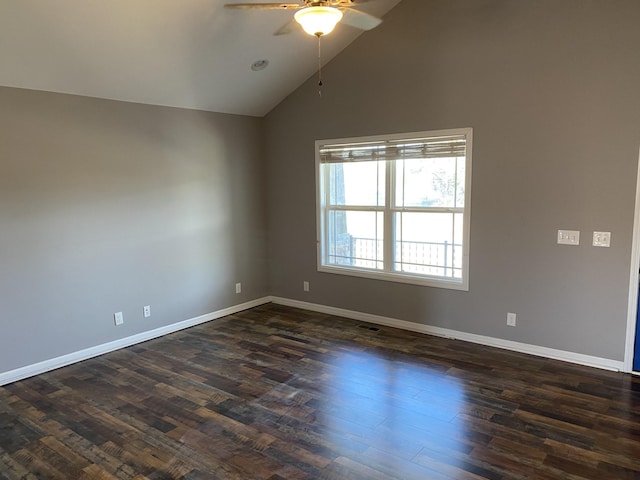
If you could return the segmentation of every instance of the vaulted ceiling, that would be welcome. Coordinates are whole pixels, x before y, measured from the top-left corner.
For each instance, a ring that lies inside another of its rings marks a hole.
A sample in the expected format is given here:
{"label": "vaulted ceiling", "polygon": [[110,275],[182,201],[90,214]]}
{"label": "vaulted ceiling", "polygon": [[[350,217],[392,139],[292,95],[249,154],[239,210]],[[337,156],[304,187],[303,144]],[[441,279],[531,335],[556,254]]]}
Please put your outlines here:
{"label": "vaulted ceiling", "polygon": [[[0,0],[0,85],[127,101],[256,116],[263,116],[314,73],[317,69],[317,41],[297,28],[292,34],[276,36],[272,34],[289,21],[293,14],[290,10],[249,11],[224,9],[225,0]],[[333,33],[323,38],[322,57],[325,64],[363,32],[341,23]],[[401,0],[370,0],[360,4],[359,9],[381,17]],[[253,72],[250,65],[258,60],[269,60],[268,68]],[[262,3],[255,0],[241,0],[245,3]]]}

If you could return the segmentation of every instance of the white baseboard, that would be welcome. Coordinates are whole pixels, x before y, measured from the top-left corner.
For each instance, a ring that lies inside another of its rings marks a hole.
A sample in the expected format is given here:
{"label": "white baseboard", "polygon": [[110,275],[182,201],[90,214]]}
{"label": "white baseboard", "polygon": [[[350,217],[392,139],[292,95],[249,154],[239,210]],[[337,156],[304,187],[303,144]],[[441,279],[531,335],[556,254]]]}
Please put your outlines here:
{"label": "white baseboard", "polygon": [[270,297],[273,303],[339,316],[375,324],[383,325],[437,336],[457,339],[469,342],[533,355],[613,371],[624,371],[624,362],[572,352],[560,350],[475,334],[422,324],[355,311],[278,297]]}
{"label": "white baseboard", "polygon": [[156,338],[270,302],[381,325],[443,337],[451,338],[504,349],[612,371],[624,371],[624,362],[512,341],[410,322],[402,320],[344,309],[278,297],[263,297],[258,299],[145,332],[57,357],[34,364],[0,373],[0,386],[4,385],[130,346]]}
{"label": "white baseboard", "polygon": [[120,349],[156,338],[181,330],[267,303],[271,301],[271,297],[264,297],[176,323],[89,348],[9,371],[0,373],[0,386],[53,370],[62,367]]}

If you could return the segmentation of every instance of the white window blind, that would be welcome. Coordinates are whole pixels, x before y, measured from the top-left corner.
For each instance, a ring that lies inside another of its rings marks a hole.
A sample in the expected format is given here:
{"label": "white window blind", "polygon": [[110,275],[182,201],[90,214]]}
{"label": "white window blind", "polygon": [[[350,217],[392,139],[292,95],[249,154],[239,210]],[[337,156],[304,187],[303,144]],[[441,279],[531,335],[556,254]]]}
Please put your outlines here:
{"label": "white window blind", "polygon": [[320,145],[319,152],[321,163],[340,163],[366,161],[379,161],[394,160],[402,158],[431,158],[464,157],[466,152],[466,135],[451,135],[439,137],[376,141],[341,144],[332,144]]}

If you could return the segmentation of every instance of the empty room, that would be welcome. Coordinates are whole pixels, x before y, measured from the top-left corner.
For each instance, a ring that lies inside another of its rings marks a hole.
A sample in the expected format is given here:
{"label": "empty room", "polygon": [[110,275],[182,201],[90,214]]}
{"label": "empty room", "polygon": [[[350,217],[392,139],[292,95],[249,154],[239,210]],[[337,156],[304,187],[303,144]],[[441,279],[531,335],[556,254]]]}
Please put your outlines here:
{"label": "empty room", "polygon": [[237,480],[615,480],[640,479],[640,324],[637,320],[640,261],[640,2],[636,0],[331,0],[272,3],[261,0],[0,0],[0,479]]}

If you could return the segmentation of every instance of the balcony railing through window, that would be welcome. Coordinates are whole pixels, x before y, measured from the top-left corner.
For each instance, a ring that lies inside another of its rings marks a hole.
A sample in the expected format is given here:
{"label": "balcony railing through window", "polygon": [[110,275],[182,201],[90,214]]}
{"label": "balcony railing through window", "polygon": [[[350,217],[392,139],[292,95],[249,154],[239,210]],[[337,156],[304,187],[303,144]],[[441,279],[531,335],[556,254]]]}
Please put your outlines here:
{"label": "balcony railing through window", "polygon": [[[439,276],[450,278],[462,278],[462,245],[449,242],[431,242],[397,241],[395,245],[394,271]],[[373,238],[367,238],[355,237],[346,233],[337,236],[331,244],[329,259],[330,264],[336,265],[378,269],[383,269],[383,241]]]}

